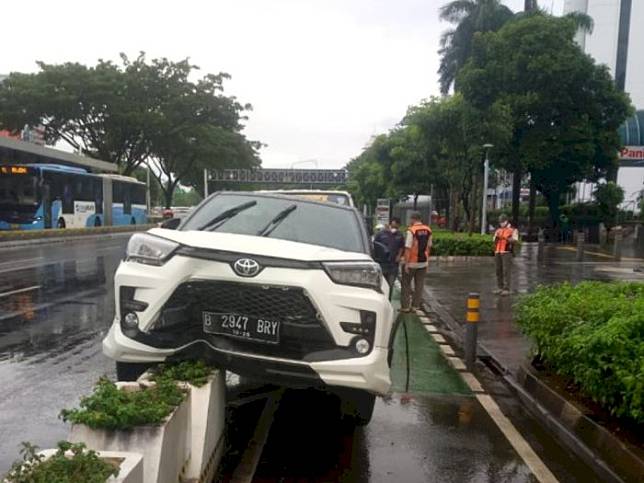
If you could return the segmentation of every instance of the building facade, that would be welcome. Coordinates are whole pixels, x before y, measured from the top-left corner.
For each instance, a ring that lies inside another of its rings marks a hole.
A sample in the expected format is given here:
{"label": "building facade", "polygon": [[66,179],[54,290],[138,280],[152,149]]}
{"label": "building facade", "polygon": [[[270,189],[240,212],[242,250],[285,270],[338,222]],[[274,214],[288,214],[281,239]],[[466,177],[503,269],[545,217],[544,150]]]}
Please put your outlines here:
{"label": "building facade", "polygon": [[[616,86],[629,94],[636,109],[644,109],[644,63],[639,52],[644,41],[644,0],[565,0],[564,13],[577,12],[585,13],[593,19],[594,25],[592,32],[578,32],[576,40],[581,47],[599,63],[607,65],[615,79]],[[640,156],[644,151],[644,113],[640,110],[634,117],[628,120],[619,132],[626,147],[620,154],[621,166],[618,175],[618,182],[625,190],[624,208],[629,209],[635,207],[644,187],[644,164]],[[581,183],[578,187],[578,201],[588,201],[593,190]]]}

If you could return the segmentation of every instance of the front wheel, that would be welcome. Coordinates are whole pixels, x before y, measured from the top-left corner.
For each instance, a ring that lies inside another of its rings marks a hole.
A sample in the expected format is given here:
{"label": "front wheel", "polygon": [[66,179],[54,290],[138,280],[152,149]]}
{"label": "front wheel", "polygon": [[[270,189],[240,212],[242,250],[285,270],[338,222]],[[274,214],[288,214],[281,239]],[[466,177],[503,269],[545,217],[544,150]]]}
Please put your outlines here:
{"label": "front wheel", "polygon": [[373,414],[375,404],[376,396],[365,391],[355,390],[341,395],[341,406],[343,419],[358,426],[365,426],[371,421]]}
{"label": "front wheel", "polygon": [[117,361],[116,366],[117,380],[127,382],[136,381],[146,370],[150,368],[154,364],[139,363],[135,363],[121,362]]}
{"label": "front wheel", "polygon": [[62,218],[60,218],[57,223],[57,228],[60,229],[65,229],[66,227],[65,220]]}

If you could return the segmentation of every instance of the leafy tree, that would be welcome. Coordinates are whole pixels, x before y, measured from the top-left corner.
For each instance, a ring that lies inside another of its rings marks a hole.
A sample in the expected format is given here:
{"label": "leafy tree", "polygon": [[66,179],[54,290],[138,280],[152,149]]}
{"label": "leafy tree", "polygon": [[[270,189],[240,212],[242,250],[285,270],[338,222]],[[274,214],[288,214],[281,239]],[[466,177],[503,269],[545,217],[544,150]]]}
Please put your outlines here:
{"label": "leafy tree", "polygon": [[[78,63],[68,63],[55,65],[38,62],[39,72],[32,74],[13,73],[0,84],[0,128],[16,132],[26,125],[44,124],[47,143],[51,144],[63,140],[79,152],[118,164],[121,173],[130,174],[143,162],[152,157],[163,182],[166,200],[171,200],[171,192],[180,178],[190,172],[196,159],[211,155],[215,140],[223,137],[221,130],[239,133],[244,112],[251,106],[241,104],[233,97],[223,95],[223,81],[228,78],[228,74],[207,75],[195,82],[189,79],[197,68],[186,59],[176,62],[164,58],[147,61],[143,52],[133,61],[121,53],[121,65],[101,60],[94,66],[88,67]],[[204,139],[205,146],[197,147]]]}
{"label": "leafy tree", "polygon": [[172,206],[181,206],[185,207],[196,206],[204,198],[194,189],[188,189],[178,186],[173,193]]}
{"label": "leafy tree", "polygon": [[204,194],[204,169],[213,170],[229,167],[248,168],[260,167],[260,160],[258,155],[258,151],[263,144],[255,141],[248,141],[242,133],[224,130],[219,130],[216,134],[219,138],[218,142],[212,144],[210,151],[209,156],[200,157],[196,159],[193,168],[184,175],[181,179],[182,184],[194,188],[199,195],[203,198]]}
{"label": "leafy tree", "polygon": [[511,120],[509,110],[500,104],[496,104],[485,110],[478,109],[466,101],[459,93],[451,97],[432,99],[410,109],[402,123],[423,140],[416,142],[424,148],[424,154],[416,159],[422,159],[424,164],[416,164],[417,172],[425,172],[432,183],[440,187],[446,187],[449,193],[449,222],[453,229],[458,228],[459,222],[458,212],[460,207],[464,209],[470,231],[473,230],[478,211],[481,185],[483,144],[490,143],[501,148],[506,144],[511,134]]}
{"label": "leafy tree", "polygon": [[455,79],[458,71],[464,66],[469,57],[473,38],[476,32],[496,31],[513,17],[513,12],[499,0],[454,0],[443,6],[440,10],[440,19],[457,25],[455,27],[444,32],[441,37],[439,54],[441,55],[441,60],[439,70],[441,93],[447,94]]}
{"label": "leafy tree", "polygon": [[456,82],[466,98],[480,109],[498,103],[509,107],[513,121],[513,135],[507,149],[498,154],[499,160],[509,171],[515,171],[517,159],[530,171],[536,186],[547,199],[553,227],[559,222],[559,195],[573,182],[588,179],[600,179],[617,160],[617,153],[621,143],[616,130],[630,112],[630,102],[626,95],[616,90],[607,67],[596,65],[591,57],[583,53],[573,40],[578,25],[574,19],[548,16],[538,12],[507,23],[499,32],[482,34],[475,39],[471,58],[460,72]]}
{"label": "leafy tree", "polygon": [[349,176],[348,188],[358,205],[366,205],[371,208],[375,206],[378,198],[386,196],[390,191],[390,185],[389,178],[386,172],[389,164],[389,144],[388,135],[380,135],[373,139],[370,145],[366,147],[364,151],[350,162],[346,166]]}
{"label": "leafy tree", "polygon": [[624,190],[614,182],[610,181],[609,182],[598,184],[593,193],[599,209],[599,215],[606,226],[610,227],[614,226],[617,220],[617,216],[619,211],[619,206],[624,200]]}

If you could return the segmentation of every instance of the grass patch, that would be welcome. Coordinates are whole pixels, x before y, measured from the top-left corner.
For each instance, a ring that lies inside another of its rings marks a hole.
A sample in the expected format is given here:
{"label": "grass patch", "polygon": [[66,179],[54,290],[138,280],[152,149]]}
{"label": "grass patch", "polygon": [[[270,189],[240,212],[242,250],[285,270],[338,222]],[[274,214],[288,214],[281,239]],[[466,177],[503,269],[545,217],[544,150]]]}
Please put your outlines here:
{"label": "grass patch", "polygon": [[626,418],[640,424],[644,422],[644,283],[609,282],[584,282],[574,286],[568,283],[540,287],[533,293],[522,298],[517,305],[517,321],[522,330],[534,340],[537,358],[551,371],[565,377],[578,386],[581,392],[616,416]]}
{"label": "grass patch", "polygon": [[58,238],[64,237],[79,236],[113,233],[128,232],[147,230],[156,226],[153,224],[148,224],[144,225],[133,225],[111,226],[80,228],[51,229],[35,230],[22,230],[0,231],[0,244],[5,241],[11,241],[22,240]]}

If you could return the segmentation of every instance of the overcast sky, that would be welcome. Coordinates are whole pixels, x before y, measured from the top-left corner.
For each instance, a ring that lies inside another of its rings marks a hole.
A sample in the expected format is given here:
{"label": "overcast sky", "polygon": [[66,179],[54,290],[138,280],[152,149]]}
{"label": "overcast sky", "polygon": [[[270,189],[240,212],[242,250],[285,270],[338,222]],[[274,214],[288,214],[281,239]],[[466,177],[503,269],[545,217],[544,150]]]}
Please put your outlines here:
{"label": "overcast sky", "polygon": [[[177,60],[188,57],[206,73],[227,72],[233,77],[226,85],[226,92],[254,105],[245,131],[248,137],[266,143],[262,158],[264,167],[287,167],[299,161],[317,160],[320,167],[341,167],[360,152],[372,135],[386,131],[398,122],[410,104],[438,93],[437,70],[439,61],[437,52],[439,35],[449,25],[438,21],[438,10],[447,0],[185,0],[181,1],[139,0],[100,2],[64,0],[31,0],[27,2],[2,2],[2,35],[5,42],[0,59],[0,73],[36,71],[35,60],[53,63],[72,61],[93,64],[99,58],[117,60],[119,51],[134,57],[141,49],[151,57],[164,56]],[[564,0],[542,0],[540,4],[560,14]],[[523,7],[524,0],[506,0],[506,4],[516,11]],[[313,163],[300,163],[298,167],[312,167]]]}

